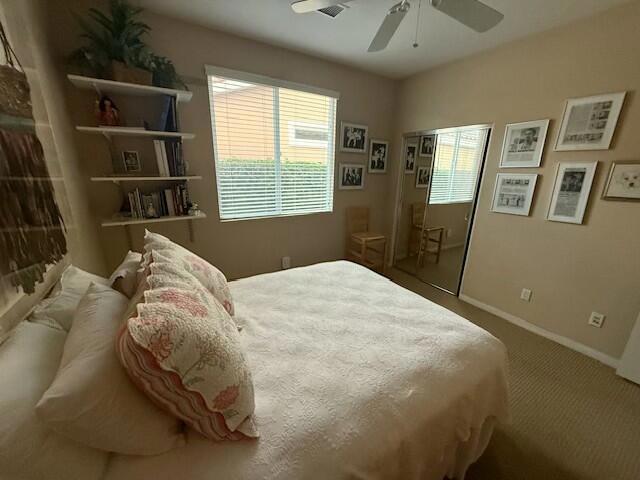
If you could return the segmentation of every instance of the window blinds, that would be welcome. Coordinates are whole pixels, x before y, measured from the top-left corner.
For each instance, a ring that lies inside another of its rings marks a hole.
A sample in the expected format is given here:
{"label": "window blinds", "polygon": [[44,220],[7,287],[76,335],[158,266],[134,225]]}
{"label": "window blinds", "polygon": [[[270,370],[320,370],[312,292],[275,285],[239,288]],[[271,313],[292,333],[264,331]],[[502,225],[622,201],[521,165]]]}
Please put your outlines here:
{"label": "window blinds", "polygon": [[472,202],[477,182],[477,174],[484,152],[487,135],[487,129],[478,129],[439,134],[437,140],[429,204],[436,204]]}
{"label": "window blinds", "polygon": [[260,83],[253,81],[256,77],[229,78],[208,71],[208,78],[220,216],[224,220],[329,212],[333,210],[333,195],[336,98],[313,90],[287,88],[267,79]]}

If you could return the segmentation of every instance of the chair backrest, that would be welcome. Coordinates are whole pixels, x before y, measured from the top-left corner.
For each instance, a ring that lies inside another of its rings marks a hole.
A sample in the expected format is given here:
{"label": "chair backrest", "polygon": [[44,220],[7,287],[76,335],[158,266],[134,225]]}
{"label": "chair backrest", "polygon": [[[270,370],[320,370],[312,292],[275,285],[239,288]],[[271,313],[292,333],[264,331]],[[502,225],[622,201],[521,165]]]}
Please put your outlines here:
{"label": "chair backrest", "polygon": [[369,207],[347,207],[347,230],[348,234],[364,232],[369,232]]}
{"label": "chair backrest", "polygon": [[413,226],[422,226],[425,210],[425,203],[421,202],[411,203],[411,220]]}

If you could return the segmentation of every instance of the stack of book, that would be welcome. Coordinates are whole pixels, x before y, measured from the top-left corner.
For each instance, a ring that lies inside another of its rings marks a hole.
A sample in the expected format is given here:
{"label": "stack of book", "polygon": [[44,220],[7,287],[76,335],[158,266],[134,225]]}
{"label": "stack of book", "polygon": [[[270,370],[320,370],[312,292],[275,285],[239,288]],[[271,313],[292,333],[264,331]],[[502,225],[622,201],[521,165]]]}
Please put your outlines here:
{"label": "stack of book", "polygon": [[182,144],[180,141],[172,140],[154,140],[154,145],[158,169],[160,176],[186,176],[186,165],[183,158],[182,151]]}
{"label": "stack of book", "polygon": [[158,191],[149,193],[142,193],[138,188],[128,193],[128,197],[131,215],[133,219],[152,218],[157,218],[165,216],[177,216],[188,215],[188,208],[189,198],[186,184],[175,185],[175,186]]}
{"label": "stack of book", "polygon": [[[182,144],[180,140],[154,140],[155,153],[160,176],[182,176],[186,175],[186,165],[183,158],[182,148]],[[156,128],[160,131],[174,132],[178,132],[179,130],[175,96],[165,96],[163,99],[163,108]]]}

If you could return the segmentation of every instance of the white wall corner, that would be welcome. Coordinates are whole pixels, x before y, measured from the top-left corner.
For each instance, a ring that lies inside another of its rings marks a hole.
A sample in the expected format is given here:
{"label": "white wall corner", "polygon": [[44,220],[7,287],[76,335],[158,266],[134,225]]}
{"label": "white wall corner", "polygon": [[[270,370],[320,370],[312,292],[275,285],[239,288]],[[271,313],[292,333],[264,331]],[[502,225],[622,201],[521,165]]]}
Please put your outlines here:
{"label": "white wall corner", "polygon": [[523,319],[475,299],[464,294],[460,294],[459,298],[463,301],[501,318],[511,323],[527,330],[594,359],[612,368],[617,369],[621,361],[604,353],[571,339],[549,331],[533,324]]}

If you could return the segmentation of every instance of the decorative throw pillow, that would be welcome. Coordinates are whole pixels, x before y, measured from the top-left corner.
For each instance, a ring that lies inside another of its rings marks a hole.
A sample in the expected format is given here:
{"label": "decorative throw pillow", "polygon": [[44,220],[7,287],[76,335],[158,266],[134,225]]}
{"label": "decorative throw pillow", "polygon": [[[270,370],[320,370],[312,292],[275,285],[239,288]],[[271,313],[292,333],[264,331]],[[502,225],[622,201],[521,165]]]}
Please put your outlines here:
{"label": "decorative throw pillow", "polygon": [[258,437],[252,416],[254,409],[254,394],[251,374],[241,344],[237,328],[227,312],[207,289],[188,283],[190,276],[173,278],[167,264],[154,261],[148,281],[150,288],[144,294],[144,302],[138,305],[137,315],[128,320],[117,341],[117,350],[121,361],[136,384],[155,402],[205,436],[215,440],[236,440],[248,437]]}
{"label": "decorative throw pillow", "polygon": [[63,350],[66,335],[64,331],[29,322],[22,322],[9,332],[9,337],[0,347],[0,478],[4,480],[30,479],[65,480],[75,479],[96,480],[101,479],[109,455],[105,452],[93,449],[68,439],[53,431],[37,417],[35,410],[36,404],[55,376]]}
{"label": "decorative throw pillow", "polygon": [[176,263],[195,277],[224,307],[230,315],[234,316],[234,307],[231,295],[226,278],[222,272],[204,260],[183,247],[175,243],[163,236],[146,230],[144,239],[145,257],[143,261],[143,266],[147,267],[153,262],[161,259],[172,263]]}
{"label": "decorative throw pillow", "polygon": [[123,260],[110,277],[109,281],[112,288],[120,292],[128,298],[130,298],[135,294],[138,284],[139,276],[138,278],[137,272],[140,267],[142,256],[141,254],[137,252],[129,251]]}
{"label": "decorative throw pillow", "polygon": [[75,314],[73,323],[64,346],[64,351],[56,378],[41,398],[36,408],[37,415],[54,431],[80,443],[97,449],[132,455],[155,455],[184,444],[183,426],[180,421],[158,408],[133,384],[120,364],[114,348],[114,342],[124,313],[129,302],[125,296],[108,287],[93,284],[81,301]]}
{"label": "decorative throw pillow", "polygon": [[45,299],[38,304],[29,318],[29,321],[42,324],[67,331],[71,328],[74,313],[81,299],[86,292],[92,282],[98,284],[105,285],[109,285],[109,279],[92,274],[70,264],[63,273],[60,280],[53,290],[51,296]]}

